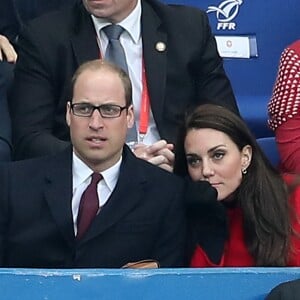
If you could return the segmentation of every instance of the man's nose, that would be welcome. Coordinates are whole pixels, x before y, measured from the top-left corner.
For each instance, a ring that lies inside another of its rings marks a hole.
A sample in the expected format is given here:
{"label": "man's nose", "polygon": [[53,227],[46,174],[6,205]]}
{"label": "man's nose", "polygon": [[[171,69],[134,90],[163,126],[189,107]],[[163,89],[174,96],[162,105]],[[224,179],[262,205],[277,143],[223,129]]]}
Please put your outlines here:
{"label": "man's nose", "polygon": [[92,114],[90,118],[89,127],[93,129],[98,129],[102,127],[103,125],[103,117],[101,115],[99,110],[97,109],[95,109]]}

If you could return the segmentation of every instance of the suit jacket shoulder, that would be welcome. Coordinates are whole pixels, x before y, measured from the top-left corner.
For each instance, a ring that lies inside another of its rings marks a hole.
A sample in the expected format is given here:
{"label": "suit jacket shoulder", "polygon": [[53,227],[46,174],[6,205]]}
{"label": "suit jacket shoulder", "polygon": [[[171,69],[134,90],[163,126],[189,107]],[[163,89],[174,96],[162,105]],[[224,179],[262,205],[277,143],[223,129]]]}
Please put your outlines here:
{"label": "suit jacket shoulder", "polygon": [[[144,9],[148,14],[149,10],[153,10],[162,23],[163,27],[178,31],[180,31],[184,33],[194,30],[200,32],[208,26],[209,26],[208,18],[204,10],[194,7],[185,5],[173,4],[166,4],[159,2],[155,0],[145,0],[143,3]],[[183,37],[188,38],[185,33]],[[197,38],[197,36],[193,36],[190,38]],[[180,24],[178,24],[178,20],[180,20]]]}
{"label": "suit jacket shoulder", "polygon": [[[3,168],[7,170],[9,186],[1,186],[5,189],[9,189],[13,187],[18,187],[17,192],[23,194],[24,201],[30,193],[35,193],[36,195],[44,189],[48,182],[55,181],[60,182],[62,186],[65,186],[71,193],[72,185],[72,152],[70,148],[53,155],[18,161],[14,161],[4,164],[0,168],[3,174]],[[59,194],[59,190],[56,192]]]}
{"label": "suit jacket shoulder", "polygon": [[51,37],[58,43],[60,37],[66,37],[66,34],[70,35],[70,34],[75,32],[79,30],[82,25],[87,19],[91,19],[89,15],[86,11],[81,4],[77,3],[72,6],[68,6],[64,7],[59,10],[56,10],[40,16],[28,22],[26,25],[27,30],[33,33],[33,35],[38,35],[44,36],[48,38]]}

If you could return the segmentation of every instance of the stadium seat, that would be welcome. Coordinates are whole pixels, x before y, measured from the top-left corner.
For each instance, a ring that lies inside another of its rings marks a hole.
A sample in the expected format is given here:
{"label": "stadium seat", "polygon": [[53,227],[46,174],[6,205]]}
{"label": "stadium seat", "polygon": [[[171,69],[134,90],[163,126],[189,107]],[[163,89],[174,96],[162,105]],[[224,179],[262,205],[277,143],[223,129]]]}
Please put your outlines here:
{"label": "stadium seat", "polygon": [[233,37],[249,38],[250,51],[249,58],[224,58],[224,65],[229,78],[230,78],[241,114],[257,138],[273,136],[273,132],[267,127],[267,104],[271,96],[273,87],[276,77],[280,55],[284,48],[299,38],[300,18],[299,19],[300,0],[278,0],[266,1],[256,0],[246,1],[234,0],[230,1],[226,0],[163,0],[166,2],[177,4],[184,4],[197,7],[207,12],[212,30],[216,37],[227,38],[226,45],[237,46],[236,41],[229,39]]}
{"label": "stadium seat", "polygon": [[280,158],[279,159],[279,155],[276,142],[275,139],[275,137],[265,137],[263,138],[258,138],[257,141],[263,151],[273,165],[274,167],[278,167]]}

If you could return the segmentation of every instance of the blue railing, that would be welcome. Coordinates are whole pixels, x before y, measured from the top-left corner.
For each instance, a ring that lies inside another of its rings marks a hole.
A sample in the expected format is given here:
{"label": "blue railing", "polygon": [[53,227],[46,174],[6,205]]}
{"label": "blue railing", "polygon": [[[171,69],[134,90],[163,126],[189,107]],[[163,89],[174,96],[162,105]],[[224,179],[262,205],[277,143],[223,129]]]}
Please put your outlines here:
{"label": "blue railing", "polygon": [[115,269],[45,270],[41,269],[0,269],[0,296],[1,300],[13,299],[32,300],[42,299],[53,300],[65,299],[80,300],[106,299],[110,300],[123,299],[155,300],[160,299],[186,299],[191,300],[196,299],[221,300],[255,300],[264,299],[267,293],[276,285],[282,282],[300,278],[300,268],[212,268],[210,269],[133,269],[129,270]]}

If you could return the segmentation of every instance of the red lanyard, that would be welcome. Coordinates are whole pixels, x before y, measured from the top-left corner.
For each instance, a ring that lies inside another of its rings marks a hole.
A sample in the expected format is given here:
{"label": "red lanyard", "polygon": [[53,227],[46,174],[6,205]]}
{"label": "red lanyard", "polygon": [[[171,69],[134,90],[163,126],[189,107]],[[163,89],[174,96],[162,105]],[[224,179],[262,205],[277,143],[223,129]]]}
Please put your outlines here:
{"label": "red lanyard", "polygon": [[[144,137],[146,134],[148,129],[149,123],[149,113],[150,105],[148,88],[147,83],[146,74],[144,64],[144,60],[142,60],[142,85],[141,106],[140,113],[139,134],[139,142],[143,142]],[[102,59],[101,52],[99,54],[99,58]]]}
{"label": "red lanyard", "polygon": [[140,116],[139,133],[140,141],[143,142],[143,139],[147,131],[149,123],[149,111],[150,105],[148,89],[144,64],[144,60],[143,59],[142,66],[142,90],[141,105]]}

